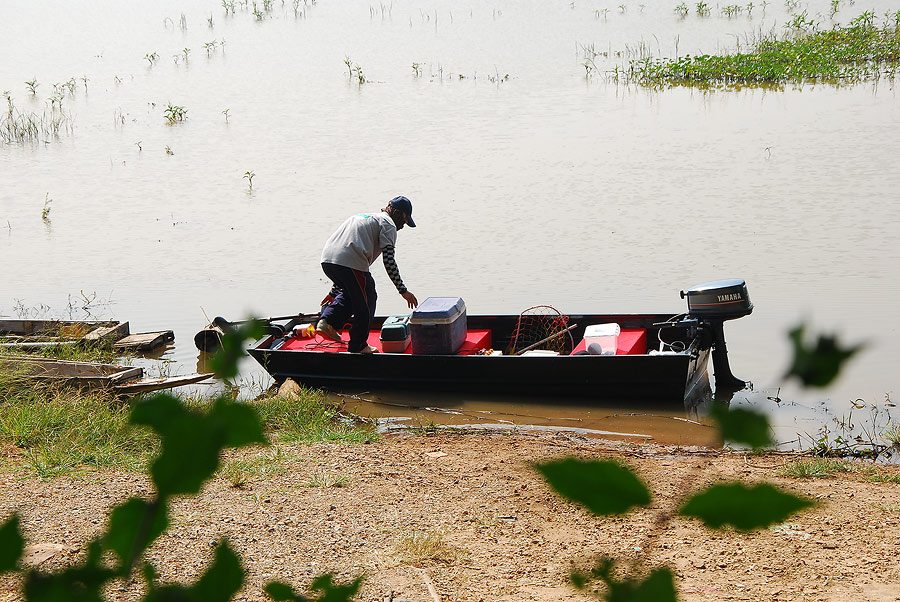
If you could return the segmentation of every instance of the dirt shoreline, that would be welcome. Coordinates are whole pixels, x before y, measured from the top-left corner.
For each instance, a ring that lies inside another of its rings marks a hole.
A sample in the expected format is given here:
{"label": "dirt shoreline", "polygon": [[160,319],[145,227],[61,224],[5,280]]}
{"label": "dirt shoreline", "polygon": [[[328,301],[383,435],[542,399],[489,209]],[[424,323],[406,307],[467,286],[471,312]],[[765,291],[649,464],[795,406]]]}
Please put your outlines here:
{"label": "dirt shoreline", "polygon": [[[674,569],[681,601],[727,600],[900,601],[900,483],[868,481],[864,472],[839,473],[835,478],[804,480],[777,476],[777,469],[792,458],[775,455],[749,457],[740,453],[594,440],[562,433],[440,433],[391,435],[369,444],[280,445],[279,470],[251,477],[238,489],[223,475],[211,481],[200,495],[175,502],[169,531],[150,549],[149,558],[164,581],[193,582],[208,562],[212,548],[223,537],[229,540],[248,570],[247,581],[237,600],[265,600],[263,584],[277,578],[304,590],[315,575],[334,571],[342,581],[366,574],[359,601],[592,600],[566,583],[571,567],[587,568],[601,554],[650,567],[663,564]],[[132,495],[151,496],[151,483],[142,475],[106,470],[46,481],[21,475],[21,458],[8,458],[0,470],[0,519],[20,512],[31,562],[47,570],[79,559],[86,541],[104,530],[108,508]],[[716,481],[737,479],[748,482],[765,480],[817,501],[817,507],[794,516],[784,525],[750,534],[708,531],[692,519],[659,520],[674,510],[683,492]],[[621,458],[643,478],[654,495],[650,506],[617,518],[598,518],[555,495],[529,465],[533,460],[572,455]],[[8,575],[0,579],[0,601],[19,600],[17,580]],[[139,586],[120,583],[108,592],[114,600],[136,600]],[[272,448],[244,450],[232,457],[271,454]],[[885,474],[900,475],[900,466],[878,467]]]}

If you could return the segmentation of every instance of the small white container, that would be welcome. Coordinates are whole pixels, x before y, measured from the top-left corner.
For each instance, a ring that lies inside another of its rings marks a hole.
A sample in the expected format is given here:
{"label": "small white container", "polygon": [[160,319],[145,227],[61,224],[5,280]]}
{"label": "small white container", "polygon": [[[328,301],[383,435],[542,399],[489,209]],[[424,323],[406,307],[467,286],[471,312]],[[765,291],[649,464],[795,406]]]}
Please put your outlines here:
{"label": "small white container", "polygon": [[[618,335],[620,334],[620,326],[616,323],[606,323],[604,324],[596,324],[587,326],[584,335],[585,349],[590,348],[592,344],[596,344],[600,346],[601,350],[601,355],[616,355]],[[589,349],[589,352],[596,348],[596,347]]]}

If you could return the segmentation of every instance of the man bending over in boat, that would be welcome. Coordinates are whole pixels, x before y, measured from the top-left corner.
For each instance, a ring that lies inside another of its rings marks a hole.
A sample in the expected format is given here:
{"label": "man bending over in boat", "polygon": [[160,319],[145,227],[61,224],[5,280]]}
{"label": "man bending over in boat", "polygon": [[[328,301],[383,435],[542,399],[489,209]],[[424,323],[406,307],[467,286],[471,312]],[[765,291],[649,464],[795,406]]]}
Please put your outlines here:
{"label": "man bending over in boat", "polygon": [[332,289],[322,302],[323,309],[315,331],[323,337],[337,342],[341,341],[339,330],[352,316],[348,351],[358,353],[377,353],[377,349],[367,344],[371,321],[374,316],[377,297],[374,280],[368,269],[381,254],[385,269],[398,291],[412,309],[419,305],[415,295],[406,288],[401,278],[394,256],[397,232],[406,225],[417,227],[411,216],[412,208],[410,200],[403,196],[397,196],[378,214],[359,214],[348,218],[326,242],[321,259],[323,271],[333,283]]}

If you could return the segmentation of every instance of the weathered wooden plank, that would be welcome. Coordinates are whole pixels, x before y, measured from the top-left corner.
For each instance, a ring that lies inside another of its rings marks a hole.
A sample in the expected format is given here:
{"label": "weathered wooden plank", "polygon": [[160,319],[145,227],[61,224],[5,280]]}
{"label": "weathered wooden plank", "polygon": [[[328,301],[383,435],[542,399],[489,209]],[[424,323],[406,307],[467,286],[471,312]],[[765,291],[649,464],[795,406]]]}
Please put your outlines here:
{"label": "weathered wooden plank", "polygon": [[117,341],[122,338],[128,336],[130,332],[128,321],[116,323],[110,326],[101,326],[86,334],[83,339],[90,341],[93,340],[106,340]]}
{"label": "weathered wooden plank", "polygon": [[113,345],[115,349],[120,349],[138,351],[149,351],[164,345],[169,342],[174,340],[174,332],[170,330],[164,331],[131,334],[121,339]]}
{"label": "weathered wooden plank", "polygon": [[199,382],[210,378],[214,375],[209,373],[207,374],[194,374],[183,376],[163,378],[137,380],[113,386],[116,391],[121,394],[134,394],[163,389],[167,389]]}

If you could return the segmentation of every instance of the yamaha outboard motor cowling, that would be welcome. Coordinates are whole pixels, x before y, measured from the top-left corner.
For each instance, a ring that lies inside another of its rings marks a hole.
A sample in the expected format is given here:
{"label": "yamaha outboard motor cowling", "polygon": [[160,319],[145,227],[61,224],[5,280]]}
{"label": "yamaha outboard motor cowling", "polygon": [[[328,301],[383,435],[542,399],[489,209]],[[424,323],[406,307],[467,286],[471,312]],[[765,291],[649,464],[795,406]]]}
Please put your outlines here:
{"label": "yamaha outboard motor cowling", "polygon": [[724,321],[739,318],[750,314],[753,309],[744,279],[731,279],[712,282],[696,286],[686,291],[681,291],[681,297],[687,299],[689,317],[696,319],[710,331],[713,361],[717,389],[739,390],[746,386],[746,382],[737,378],[732,374],[728,361],[723,325]]}

